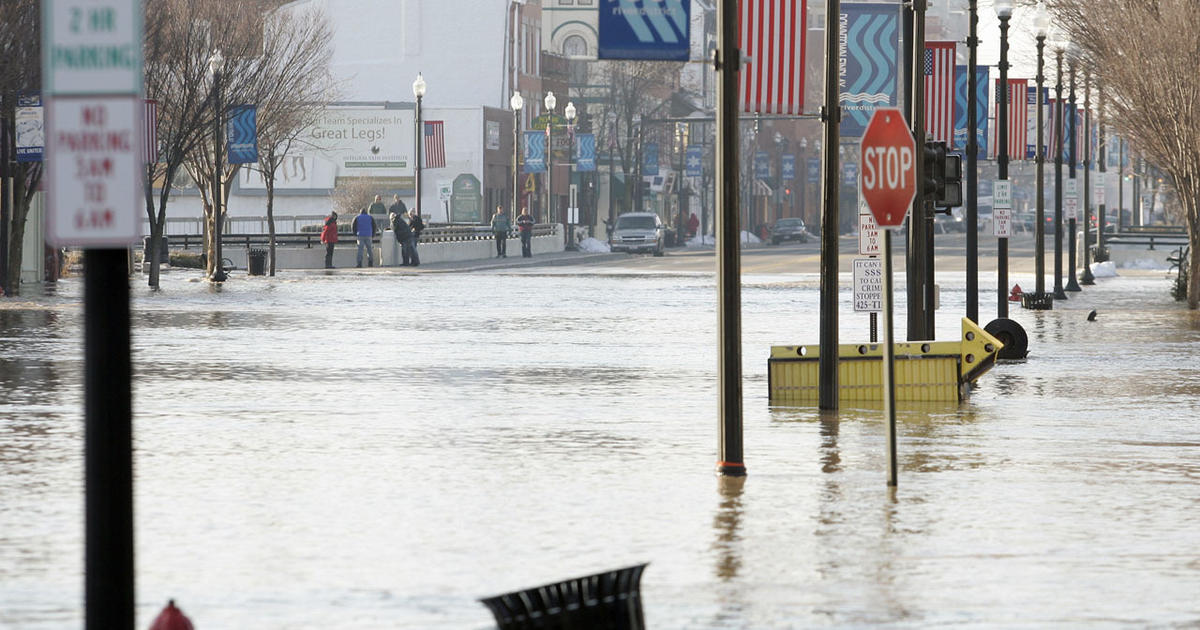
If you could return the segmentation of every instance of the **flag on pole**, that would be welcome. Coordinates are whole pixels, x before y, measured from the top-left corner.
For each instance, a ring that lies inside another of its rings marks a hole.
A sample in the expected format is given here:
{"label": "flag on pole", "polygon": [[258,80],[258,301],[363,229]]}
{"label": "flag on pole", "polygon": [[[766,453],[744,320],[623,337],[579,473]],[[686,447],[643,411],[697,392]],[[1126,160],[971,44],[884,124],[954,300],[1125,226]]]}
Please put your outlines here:
{"label": "flag on pole", "polygon": [[144,126],[143,142],[141,154],[143,164],[149,164],[156,163],[158,155],[157,148],[157,138],[156,134],[157,126],[157,101],[148,98],[144,102],[143,118]]}
{"label": "flag on pole", "polygon": [[955,41],[935,41],[925,43],[924,65],[925,130],[934,142],[943,142],[950,146],[953,142],[955,100],[954,96],[955,80]]}
{"label": "flag on pole", "polygon": [[443,125],[443,121],[426,121],[424,124],[424,141],[425,161],[424,168],[442,168],[446,166],[445,157]]}
{"label": "flag on pole", "polygon": [[740,0],[740,31],[739,46],[746,62],[741,72],[740,87],[742,111],[768,114],[798,115],[803,113],[805,54],[806,14],[804,0]]}
{"label": "flag on pole", "polygon": [[[996,83],[996,95],[997,101],[1007,93],[1008,112],[1007,121],[1008,140],[1007,147],[1007,155],[1010,160],[1022,159],[1026,152],[1027,125],[1029,108],[1027,95],[1029,79],[1008,79],[1008,90],[1001,90],[999,78]],[[999,134],[1000,121],[996,120],[993,126],[994,130],[992,146],[997,148],[993,156],[997,157],[1000,147],[998,138]],[[1000,110],[997,108],[997,118]]]}

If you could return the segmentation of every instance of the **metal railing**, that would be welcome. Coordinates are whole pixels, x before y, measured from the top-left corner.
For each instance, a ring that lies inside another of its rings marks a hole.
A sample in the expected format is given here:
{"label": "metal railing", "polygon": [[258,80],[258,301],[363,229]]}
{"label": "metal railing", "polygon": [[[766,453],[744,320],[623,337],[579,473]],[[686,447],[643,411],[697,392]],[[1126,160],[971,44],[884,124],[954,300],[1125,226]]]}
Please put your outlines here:
{"label": "metal railing", "polygon": [[[489,225],[432,225],[423,231],[420,238],[420,243],[438,243],[489,240],[495,238]],[[277,246],[300,246],[311,248],[320,244],[320,232],[316,231],[292,231],[288,232],[276,231],[276,242]],[[222,233],[222,245],[253,247],[267,245],[270,239],[269,234],[256,232],[231,232]],[[173,233],[168,231],[164,236],[169,247],[187,249],[203,247],[204,238],[202,233],[198,232]],[[534,226],[534,236],[554,236],[559,234],[559,224],[539,224]],[[341,223],[338,238],[343,241],[351,241],[356,237]],[[379,243],[379,234],[372,240]]]}

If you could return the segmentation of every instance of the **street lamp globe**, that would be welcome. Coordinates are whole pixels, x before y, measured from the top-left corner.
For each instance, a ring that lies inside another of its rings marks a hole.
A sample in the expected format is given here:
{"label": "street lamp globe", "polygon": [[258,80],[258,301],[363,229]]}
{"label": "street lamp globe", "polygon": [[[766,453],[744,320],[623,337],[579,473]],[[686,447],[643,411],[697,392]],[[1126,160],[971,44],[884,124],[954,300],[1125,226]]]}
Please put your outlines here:
{"label": "street lamp globe", "polygon": [[554,111],[557,101],[552,91],[549,91],[544,98],[543,103],[547,111]]}
{"label": "street lamp globe", "polygon": [[778,145],[782,144],[783,140],[783,136],[780,132],[776,131],[774,135],[774,141],[776,145]]}
{"label": "street lamp globe", "polygon": [[577,110],[573,103],[569,101],[567,105],[564,109],[564,113],[566,118],[569,122],[573,122],[576,118],[577,114]]}
{"label": "street lamp globe", "polygon": [[1054,25],[1050,30],[1048,36],[1048,42],[1055,53],[1061,55],[1067,50],[1069,43],[1069,38],[1066,32],[1060,26]]}
{"label": "street lamp globe", "polygon": [[412,90],[414,97],[421,98],[425,96],[426,92],[426,83],[421,73],[418,73],[418,77],[414,81],[412,85]]}
{"label": "street lamp globe", "polygon": [[802,137],[800,143],[800,145],[802,150],[807,149],[808,143],[807,137]]}
{"label": "street lamp globe", "polygon": [[994,0],[994,8],[998,17],[1003,18],[1007,18],[1011,17],[1013,10],[1013,0]]}
{"label": "street lamp globe", "polygon": [[516,91],[514,91],[509,101],[511,109],[515,111],[519,111],[523,109],[524,103],[524,99],[520,93]]}
{"label": "street lamp globe", "polygon": [[208,61],[210,73],[212,75],[218,74],[223,68],[224,59],[222,54],[219,49],[213,52]]}
{"label": "street lamp globe", "polygon": [[1039,2],[1035,13],[1034,24],[1036,36],[1042,38],[1046,38],[1049,30],[1050,22],[1050,15],[1044,3]]}

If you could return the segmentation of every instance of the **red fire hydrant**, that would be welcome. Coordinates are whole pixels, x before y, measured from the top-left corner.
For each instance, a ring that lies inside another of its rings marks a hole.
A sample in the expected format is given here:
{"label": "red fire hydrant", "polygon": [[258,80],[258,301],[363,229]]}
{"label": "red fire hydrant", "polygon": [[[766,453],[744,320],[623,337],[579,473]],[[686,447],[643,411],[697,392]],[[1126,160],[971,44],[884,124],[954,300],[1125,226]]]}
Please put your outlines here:
{"label": "red fire hydrant", "polygon": [[195,630],[192,622],[184,615],[180,609],[176,607],[172,598],[151,625],[149,630]]}
{"label": "red fire hydrant", "polygon": [[1020,302],[1022,299],[1023,292],[1018,283],[1014,285],[1008,298],[1009,301],[1014,302]]}

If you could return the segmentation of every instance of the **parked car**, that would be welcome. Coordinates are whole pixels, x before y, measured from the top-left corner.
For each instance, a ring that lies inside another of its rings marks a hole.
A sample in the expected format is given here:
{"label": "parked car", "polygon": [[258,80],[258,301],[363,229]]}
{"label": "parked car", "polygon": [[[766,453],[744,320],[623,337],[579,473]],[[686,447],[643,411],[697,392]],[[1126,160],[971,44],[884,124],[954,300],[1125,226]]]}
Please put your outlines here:
{"label": "parked car", "polygon": [[783,218],[775,222],[769,229],[769,236],[771,244],[778,245],[784,241],[791,240],[795,240],[801,243],[807,243],[810,236],[802,219],[798,218]]}
{"label": "parked car", "polygon": [[610,249],[614,252],[649,252],[656,256],[662,256],[666,238],[666,228],[656,213],[628,213],[618,216],[610,238]]}

